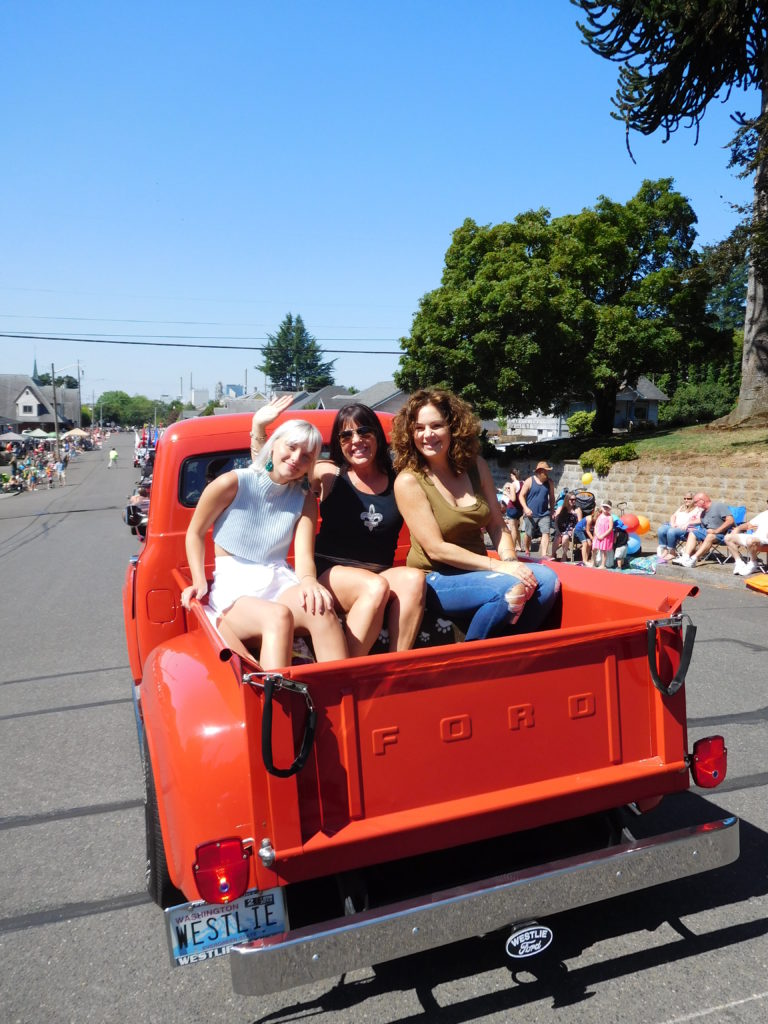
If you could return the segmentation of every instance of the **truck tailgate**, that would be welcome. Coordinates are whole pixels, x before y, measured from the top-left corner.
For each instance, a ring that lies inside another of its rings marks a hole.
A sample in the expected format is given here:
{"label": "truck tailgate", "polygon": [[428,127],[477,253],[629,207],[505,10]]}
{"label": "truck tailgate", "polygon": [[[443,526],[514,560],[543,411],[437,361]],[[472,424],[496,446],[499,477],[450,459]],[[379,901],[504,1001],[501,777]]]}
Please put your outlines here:
{"label": "truck tailgate", "polygon": [[[256,676],[247,698],[255,806],[269,808],[262,825],[277,854],[276,871],[287,881],[504,834],[688,788],[683,690],[669,698],[652,685],[649,676],[646,615],[599,625],[579,625],[536,634],[343,662],[295,667],[290,677],[307,685],[319,716],[313,751],[303,770],[289,779],[276,778],[264,770],[260,743],[263,694]],[[276,695],[271,739],[275,765],[289,765],[302,738],[305,705],[298,695],[283,691]],[[680,655],[679,631],[661,630],[660,674],[671,679]]]}

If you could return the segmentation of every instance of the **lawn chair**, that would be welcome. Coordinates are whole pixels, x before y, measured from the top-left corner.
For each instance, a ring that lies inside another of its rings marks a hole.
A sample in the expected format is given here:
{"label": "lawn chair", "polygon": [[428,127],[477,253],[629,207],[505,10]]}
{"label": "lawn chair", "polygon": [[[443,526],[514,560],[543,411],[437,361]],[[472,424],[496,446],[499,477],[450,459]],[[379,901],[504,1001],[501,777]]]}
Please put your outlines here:
{"label": "lawn chair", "polygon": [[[726,564],[733,560],[733,556],[725,545],[725,539],[726,533],[716,535],[715,542],[703,559],[704,562],[709,561],[713,561],[719,564]],[[729,504],[728,508],[734,520],[734,526],[738,526],[744,523],[746,516],[746,506],[742,505],[738,506],[730,506]]]}

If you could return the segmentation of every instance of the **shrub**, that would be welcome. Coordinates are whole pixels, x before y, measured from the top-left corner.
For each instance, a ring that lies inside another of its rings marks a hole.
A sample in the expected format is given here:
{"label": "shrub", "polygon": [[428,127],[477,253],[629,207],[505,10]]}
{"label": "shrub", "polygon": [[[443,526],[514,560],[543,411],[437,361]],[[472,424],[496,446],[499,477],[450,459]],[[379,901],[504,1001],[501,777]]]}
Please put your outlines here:
{"label": "shrub", "polygon": [[609,455],[609,449],[605,448],[595,448],[583,452],[580,457],[580,462],[582,469],[596,472],[600,477],[605,475],[610,471],[611,461]]}
{"label": "shrub", "polygon": [[583,470],[595,471],[600,476],[606,476],[614,462],[633,461],[639,458],[635,446],[631,444],[626,444],[622,446],[595,448],[582,452],[579,460]]}
{"label": "shrub", "polygon": [[593,433],[593,427],[596,411],[591,412],[583,411],[574,412],[566,421],[569,432],[572,437],[584,437]]}
{"label": "shrub", "polygon": [[621,446],[613,448],[609,450],[612,454],[612,462],[636,461],[639,457],[634,444],[628,443]]}

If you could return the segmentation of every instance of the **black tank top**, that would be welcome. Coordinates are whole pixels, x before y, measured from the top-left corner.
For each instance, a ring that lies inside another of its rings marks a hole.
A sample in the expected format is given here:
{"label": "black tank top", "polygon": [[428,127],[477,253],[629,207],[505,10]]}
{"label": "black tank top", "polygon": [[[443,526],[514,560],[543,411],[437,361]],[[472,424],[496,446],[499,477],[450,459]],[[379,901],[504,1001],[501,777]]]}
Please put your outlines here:
{"label": "black tank top", "polygon": [[378,571],[392,566],[403,520],[396,505],[391,480],[383,494],[366,494],[354,488],[348,478],[346,470],[342,468],[329,495],[320,504],[321,523],[315,546],[316,554],[329,563],[358,566]]}

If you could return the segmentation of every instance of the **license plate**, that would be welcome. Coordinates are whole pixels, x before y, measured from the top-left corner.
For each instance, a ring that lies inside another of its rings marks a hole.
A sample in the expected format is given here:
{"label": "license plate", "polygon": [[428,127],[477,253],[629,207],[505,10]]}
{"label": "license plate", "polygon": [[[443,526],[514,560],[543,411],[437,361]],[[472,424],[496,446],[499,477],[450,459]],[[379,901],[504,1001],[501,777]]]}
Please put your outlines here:
{"label": "license plate", "polygon": [[287,931],[282,887],[261,891],[249,891],[237,900],[225,905],[196,902],[170,908],[165,911],[172,965],[184,966],[226,955],[233,946],[258,938]]}

